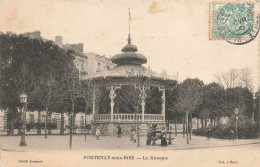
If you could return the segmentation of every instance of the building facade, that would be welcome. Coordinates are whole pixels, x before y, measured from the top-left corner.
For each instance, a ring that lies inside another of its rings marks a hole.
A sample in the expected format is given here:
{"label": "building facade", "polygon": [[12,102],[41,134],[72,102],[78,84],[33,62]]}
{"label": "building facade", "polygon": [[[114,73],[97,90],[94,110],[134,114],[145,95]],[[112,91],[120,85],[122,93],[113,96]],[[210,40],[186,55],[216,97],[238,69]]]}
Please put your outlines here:
{"label": "building facade", "polygon": [[[79,72],[81,79],[85,78],[89,75],[93,75],[93,74],[102,72],[115,66],[110,59],[105,56],[98,55],[97,53],[92,52],[88,53],[84,53],[84,43],[72,44],[63,44],[63,36],[56,36],[53,42],[61,48],[67,50],[73,50],[75,58],[74,63]],[[26,111],[26,120],[27,124],[35,124],[39,122],[44,124],[46,117],[46,112],[30,111]],[[84,110],[76,115],[74,122],[78,130],[81,128],[78,128],[87,125],[85,124],[90,124],[93,117],[92,115],[85,116]],[[0,131],[6,132],[7,128],[7,110],[0,109]],[[23,35],[33,39],[40,39],[44,41],[49,41],[41,37],[41,32],[37,30],[32,32],[24,33]],[[60,120],[61,120],[61,113],[52,113],[51,118],[51,123],[56,124],[57,129],[60,129],[61,124]],[[69,125],[69,119],[68,115],[64,114],[65,128]]]}

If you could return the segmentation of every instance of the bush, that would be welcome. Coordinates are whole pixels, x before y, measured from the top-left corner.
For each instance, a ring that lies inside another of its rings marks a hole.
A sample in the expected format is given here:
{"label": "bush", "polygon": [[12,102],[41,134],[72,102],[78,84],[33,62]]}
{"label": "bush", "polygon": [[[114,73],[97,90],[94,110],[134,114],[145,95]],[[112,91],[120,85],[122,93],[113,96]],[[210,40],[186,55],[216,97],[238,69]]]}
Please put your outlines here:
{"label": "bush", "polygon": [[[256,138],[257,136],[257,129],[256,124],[251,121],[248,117],[241,115],[240,115],[238,119],[238,138],[248,139],[251,138]],[[211,129],[211,137],[223,139],[225,138],[229,138],[230,136],[230,132],[231,130],[235,132],[236,132],[235,127],[235,117],[231,117],[227,123],[227,124],[222,125],[222,124],[216,126]],[[207,127],[203,127],[199,129],[196,129],[193,133],[198,136],[207,136]]]}
{"label": "bush", "polygon": [[29,130],[34,128],[34,123],[26,123],[26,127],[27,131],[31,131]]}
{"label": "bush", "polygon": [[[239,114],[237,123],[238,133],[238,138],[246,138],[244,139],[252,138],[256,138],[257,136],[257,128],[256,123],[252,122],[251,119],[246,116],[242,115],[240,115]],[[231,117],[227,123],[228,126],[231,126],[235,133],[235,120],[236,120],[234,116],[232,117]]]}
{"label": "bush", "polygon": [[47,125],[47,129],[57,129],[57,124],[55,123],[48,123]]}
{"label": "bush", "polygon": [[201,127],[201,128],[194,130],[193,133],[198,136],[206,136],[207,134],[207,127]]}

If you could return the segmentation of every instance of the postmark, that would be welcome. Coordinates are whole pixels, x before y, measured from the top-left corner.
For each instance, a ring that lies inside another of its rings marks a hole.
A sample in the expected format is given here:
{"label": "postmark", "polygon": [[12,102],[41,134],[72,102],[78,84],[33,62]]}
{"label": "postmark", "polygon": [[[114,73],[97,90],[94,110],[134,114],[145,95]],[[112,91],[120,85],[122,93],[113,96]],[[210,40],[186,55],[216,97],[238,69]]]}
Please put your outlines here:
{"label": "postmark", "polygon": [[245,44],[255,39],[258,34],[259,30],[259,19],[260,21],[259,15],[256,15],[255,12],[256,4],[253,2],[211,2],[210,5],[210,11],[209,40],[224,40],[232,44],[239,45]]}

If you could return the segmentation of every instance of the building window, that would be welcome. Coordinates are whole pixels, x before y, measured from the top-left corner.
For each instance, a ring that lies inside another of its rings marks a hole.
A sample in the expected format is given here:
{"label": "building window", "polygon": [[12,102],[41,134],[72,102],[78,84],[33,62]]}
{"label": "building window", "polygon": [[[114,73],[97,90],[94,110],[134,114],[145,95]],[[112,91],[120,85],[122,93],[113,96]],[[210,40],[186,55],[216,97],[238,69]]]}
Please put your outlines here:
{"label": "building window", "polygon": [[29,115],[30,123],[34,123],[34,114],[31,114]]}
{"label": "building window", "polygon": [[101,65],[102,64],[98,63],[97,72],[101,72]]}
{"label": "building window", "polygon": [[81,60],[81,71],[84,71],[84,60]]}
{"label": "building window", "polygon": [[42,119],[41,119],[43,123],[46,121],[46,115],[42,115]]}
{"label": "building window", "polygon": [[52,122],[50,123],[52,123],[52,127],[53,129],[57,129],[58,125],[58,121],[56,120],[59,120],[55,117],[56,118],[52,118]]}
{"label": "building window", "polygon": [[80,126],[84,126],[84,116],[81,116],[80,119]]}
{"label": "building window", "polygon": [[52,123],[57,124],[57,119],[56,118],[52,118]]}

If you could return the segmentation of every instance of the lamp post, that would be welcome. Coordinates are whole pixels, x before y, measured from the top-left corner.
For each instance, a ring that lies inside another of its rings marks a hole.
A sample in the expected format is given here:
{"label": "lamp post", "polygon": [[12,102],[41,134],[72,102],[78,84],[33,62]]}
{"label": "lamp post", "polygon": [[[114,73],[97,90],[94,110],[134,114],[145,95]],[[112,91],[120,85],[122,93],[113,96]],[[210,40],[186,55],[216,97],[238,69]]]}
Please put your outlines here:
{"label": "lamp post", "polygon": [[235,116],[236,122],[235,120],[236,128],[236,139],[238,139],[238,114],[239,110],[237,108],[234,110]]}
{"label": "lamp post", "polygon": [[24,93],[23,92],[20,96],[20,101],[22,104],[23,105],[22,110],[22,123],[21,136],[21,140],[19,145],[22,146],[26,146],[25,136],[26,122],[26,112],[25,108],[27,101],[27,95]]}

